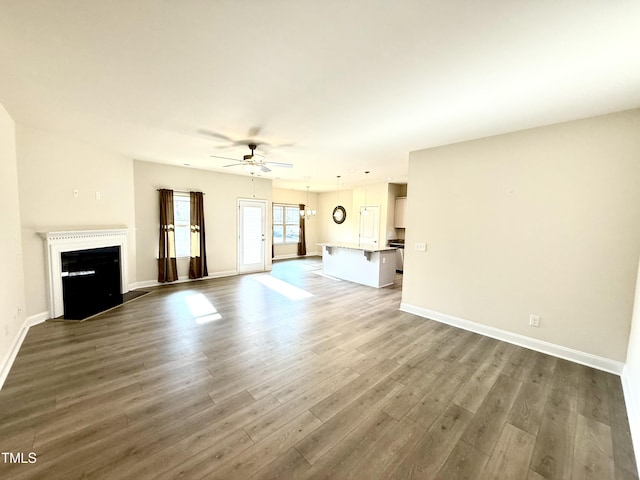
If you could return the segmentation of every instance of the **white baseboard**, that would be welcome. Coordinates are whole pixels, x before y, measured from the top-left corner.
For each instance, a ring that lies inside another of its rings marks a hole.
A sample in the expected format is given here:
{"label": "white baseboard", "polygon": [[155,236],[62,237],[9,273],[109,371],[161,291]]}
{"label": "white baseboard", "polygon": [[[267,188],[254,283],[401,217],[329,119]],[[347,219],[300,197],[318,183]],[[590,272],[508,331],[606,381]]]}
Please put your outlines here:
{"label": "white baseboard", "polygon": [[272,260],[281,260],[298,258],[302,257],[296,254],[286,254],[284,255],[277,255],[272,258]]}
{"label": "white baseboard", "polygon": [[27,327],[31,327],[44,322],[45,321],[51,318],[50,313],[46,311],[38,314],[27,317],[26,321]]}
{"label": "white baseboard", "polygon": [[443,313],[430,310],[402,302],[400,310],[483,335],[567,360],[600,370],[618,375],[622,374],[624,363],[566,347],[482,324],[459,318]]}
{"label": "white baseboard", "polygon": [[13,344],[9,350],[8,355],[4,358],[0,364],[0,390],[1,390],[24,340],[28,332],[29,328],[45,321],[50,318],[48,312],[42,312],[42,313],[35,315],[26,318],[17,335],[13,342]]}
{"label": "white baseboard", "polygon": [[180,283],[184,283],[196,281],[200,281],[215,278],[219,278],[237,275],[237,270],[231,270],[229,271],[225,271],[215,272],[210,274],[206,277],[198,279],[191,279],[186,276],[181,276],[177,280],[173,282],[161,283],[156,280],[150,280],[137,282],[129,285],[129,290],[133,290],[141,288],[168,285],[172,285]]}
{"label": "white baseboard", "polygon": [[295,254],[276,255],[273,259],[274,260],[279,260],[292,259],[306,257],[317,256],[322,255],[318,252],[308,252],[306,255],[302,256]]}
{"label": "white baseboard", "polygon": [[639,379],[634,379],[629,370],[628,366],[625,366],[622,375],[622,384],[631,436],[636,459],[636,465],[640,466],[640,386]]}

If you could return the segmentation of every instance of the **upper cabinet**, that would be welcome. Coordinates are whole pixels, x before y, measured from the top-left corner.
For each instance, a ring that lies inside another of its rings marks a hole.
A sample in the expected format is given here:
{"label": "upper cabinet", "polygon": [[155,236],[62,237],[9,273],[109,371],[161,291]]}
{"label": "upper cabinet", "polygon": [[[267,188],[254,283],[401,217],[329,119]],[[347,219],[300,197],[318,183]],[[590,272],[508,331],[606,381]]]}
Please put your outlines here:
{"label": "upper cabinet", "polygon": [[395,207],[394,228],[406,228],[406,205],[407,197],[397,197],[395,200]]}

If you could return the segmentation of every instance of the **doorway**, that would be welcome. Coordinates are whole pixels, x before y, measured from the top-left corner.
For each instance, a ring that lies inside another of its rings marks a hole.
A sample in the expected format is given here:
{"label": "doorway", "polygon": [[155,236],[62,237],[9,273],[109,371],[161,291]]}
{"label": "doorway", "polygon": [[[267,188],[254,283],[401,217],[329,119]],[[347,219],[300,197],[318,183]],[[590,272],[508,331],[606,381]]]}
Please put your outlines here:
{"label": "doorway", "polygon": [[263,200],[252,200],[238,199],[238,273],[244,273],[260,271],[265,271],[266,248],[267,244],[266,239],[266,218],[267,202]]}

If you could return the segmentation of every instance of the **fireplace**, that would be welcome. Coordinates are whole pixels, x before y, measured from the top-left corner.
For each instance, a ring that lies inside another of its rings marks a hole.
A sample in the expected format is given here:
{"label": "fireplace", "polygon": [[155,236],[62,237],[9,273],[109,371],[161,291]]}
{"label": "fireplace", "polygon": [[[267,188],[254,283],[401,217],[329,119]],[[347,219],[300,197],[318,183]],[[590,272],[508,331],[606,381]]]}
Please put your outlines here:
{"label": "fireplace", "polygon": [[[117,299],[122,304],[122,294],[128,292],[128,276],[127,255],[128,232],[125,228],[114,229],[62,231],[40,233],[46,244],[46,256],[48,287],[48,298],[49,314],[51,318],[66,317],[79,319],[88,317],[87,311],[80,312],[92,303],[100,307],[99,312],[115,305],[109,304]],[[91,300],[81,298],[92,296]],[[105,282],[111,286],[106,287]]]}

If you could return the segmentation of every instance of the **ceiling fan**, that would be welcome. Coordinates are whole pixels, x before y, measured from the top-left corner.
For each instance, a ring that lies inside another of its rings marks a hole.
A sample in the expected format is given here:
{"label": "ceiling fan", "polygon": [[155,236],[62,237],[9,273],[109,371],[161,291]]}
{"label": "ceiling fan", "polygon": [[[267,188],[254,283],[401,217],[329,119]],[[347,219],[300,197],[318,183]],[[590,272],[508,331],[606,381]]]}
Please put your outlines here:
{"label": "ceiling fan", "polygon": [[218,141],[222,141],[225,143],[215,147],[217,148],[227,148],[253,144],[271,148],[275,148],[290,147],[296,145],[293,143],[286,143],[274,144],[258,137],[262,129],[260,126],[254,126],[249,129],[245,138],[239,137],[234,137],[215,131],[203,129],[199,129],[198,133],[215,139]]}
{"label": "ceiling fan", "polygon": [[247,145],[252,153],[244,155],[242,160],[226,157],[214,155],[211,155],[211,157],[234,161],[236,163],[222,166],[225,167],[243,166],[247,172],[248,172],[252,175],[262,172],[271,172],[270,166],[290,168],[294,167],[291,163],[271,162],[266,162],[264,156],[254,152],[257,147],[257,144],[252,143]]}

